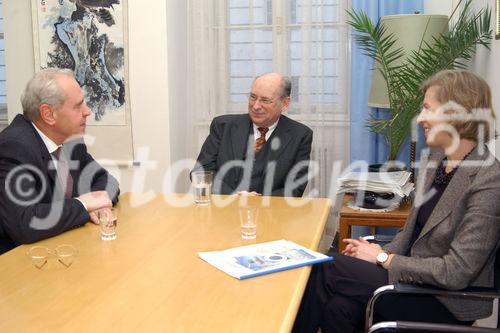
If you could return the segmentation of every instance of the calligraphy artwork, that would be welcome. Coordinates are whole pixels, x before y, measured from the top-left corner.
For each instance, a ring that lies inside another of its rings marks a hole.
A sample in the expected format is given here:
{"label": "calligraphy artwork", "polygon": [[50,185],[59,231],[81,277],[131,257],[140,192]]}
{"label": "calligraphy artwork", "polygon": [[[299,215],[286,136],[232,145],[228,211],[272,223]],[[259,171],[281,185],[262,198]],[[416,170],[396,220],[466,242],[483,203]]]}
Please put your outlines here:
{"label": "calligraphy artwork", "polygon": [[76,79],[84,91],[87,103],[93,114],[92,119],[88,123],[92,125],[126,125],[126,68],[125,64],[126,16],[124,0],[32,0],[34,31],[35,61],[38,68],[54,67],[59,68],[68,68],[74,71]]}

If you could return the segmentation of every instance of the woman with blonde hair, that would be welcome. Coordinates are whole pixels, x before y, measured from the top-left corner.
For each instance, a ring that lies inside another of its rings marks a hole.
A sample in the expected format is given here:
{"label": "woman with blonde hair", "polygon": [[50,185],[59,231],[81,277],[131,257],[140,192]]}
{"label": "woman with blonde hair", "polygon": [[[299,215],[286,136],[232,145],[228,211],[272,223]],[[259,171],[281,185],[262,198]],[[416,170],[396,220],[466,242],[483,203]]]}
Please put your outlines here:
{"label": "woman with blonde hair", "polygon": [[[430,285],[456,291],[470,286],[493,287],[494,263],[500,236],[500,164],[489,151],[486,144],[493,136],[495,119],[492,107],[490,88],[484,80],[470,71],[462,70],[446,70],[438,73],[421,85],[424,95],[423,108],[416,121],[423,127],[429,151],[420,161],[415,202],[406,223],[391,242],[383,247],[358,239],[345,239],[346,249],[343,254],[334,254],[334,261],[314,266],[294,326],[294,332],[316,332],[319,327],[323,333],[334,332],[349,333],[363,330],[365,308],[375,289],[381,286],[398,282]],[[416,295],[390,295],[378,299],[374,322],[399,320],[414,321],[428,321],[444,323],[469,325],[477,319],[489,316],[492,311],[492,302],[484,300],[468,300],[457,297],[435,297]]]}

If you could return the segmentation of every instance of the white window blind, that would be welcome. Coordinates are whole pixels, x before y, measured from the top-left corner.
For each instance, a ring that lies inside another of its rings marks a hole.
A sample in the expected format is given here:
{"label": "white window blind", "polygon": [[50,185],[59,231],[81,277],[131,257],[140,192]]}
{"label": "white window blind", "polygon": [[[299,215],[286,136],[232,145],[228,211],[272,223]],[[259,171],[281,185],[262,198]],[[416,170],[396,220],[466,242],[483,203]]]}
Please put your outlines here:
{"label": "white window blind", "polygon": [[[275,71],[286,73],[292,78],[292,93],[293,103],[289,113],[297,115],[322,110],[332,118],[334,113],[345,114],[347,101],[347,38],[344,12],[348,2],[337,0],[289,0],[285,1],[261,0],[246,1],[238,0],[228,0],[227,8],[217,7],[228,13],[219,13],[218,18],[227,17],[225,22],[219,20],[217,28],[227,31],[229,48],[227,55],[229,67],[227,73],[230,103],[241,104],[232,106],[237,112],[246,108],[246,100],[252,81],[256,75],[266,72]],[[226,56],[219,53],[220,58]]]}

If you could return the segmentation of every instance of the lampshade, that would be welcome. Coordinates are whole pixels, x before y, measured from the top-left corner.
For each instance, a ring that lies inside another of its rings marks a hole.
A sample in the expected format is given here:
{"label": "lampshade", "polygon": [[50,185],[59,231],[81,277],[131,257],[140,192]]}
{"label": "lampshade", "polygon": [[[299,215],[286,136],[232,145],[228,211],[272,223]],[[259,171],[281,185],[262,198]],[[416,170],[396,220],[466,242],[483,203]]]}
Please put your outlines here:
{"label": "lampshade", "polygon": [[[400,15],[390,15],[381,17],[381,20],[386,28],[386,34],[393,34],[396,41],[392,49],[403,48],[404,55],[395,65],[401,64],[407,56],[411,55],[412,51],[418,49],[422,42],[422,40],[432,45],[433,41],[432,37],[437,37],[442,33],[448,32],[448,17],[445,15],[406,14],[405,14]],[[379,70],[379,66],[377,62],[373,75],[370,94],[368,101],[368,105],[372,107],[385,108],[389,108],[390,106],[387,90],[387,86],[385,81]]]}

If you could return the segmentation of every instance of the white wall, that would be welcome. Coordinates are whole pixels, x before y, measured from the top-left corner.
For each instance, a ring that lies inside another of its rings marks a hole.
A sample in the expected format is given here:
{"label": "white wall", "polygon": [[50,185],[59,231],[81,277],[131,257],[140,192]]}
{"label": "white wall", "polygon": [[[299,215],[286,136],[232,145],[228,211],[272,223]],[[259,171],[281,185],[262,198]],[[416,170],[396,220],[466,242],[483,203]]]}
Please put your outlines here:
{"label": "white wall", "polygon": [[[169,81],[170,111],[170,140],[173,144],[171,146],[171,159],[172,163],[193,156],[188,156],[188,142],[185,140],[186,136],[186,124],[192,123],[188,119],[188,101],[192,91],[187,83],[188,63],[188,5],[186,0],[167,0],[167,35],[170,47],[168,49]],[[176,189],[179,192],[187,192],[190,187],[189,175],[187,171],[177,180]]]}
{"label": "white wall", "polygon": [[[139,150],[146,148],[149,152],[147,159],[154,163],[142,161],[141,167],[127,168],[111,171],[116,175],[120,175],[120,180],[122,192],[134,190],[141,191],[161,191],[164,176],[170,163],[169,114],[169,96],[167,54],[167,35],[166,2],[162,0],[148,0],[146,6],[142,0],[128,0],[129,24],[129,88],[135,158],[140,160]],[[9,120],[22,111],[19,99],[26,83],[34,74],[34,58],[30,1],[5,1],[4,5],[7,78],[7,97]],[[145,176],[145,186],[136,188],[132,185],[135,177],[142,177],[140,173],[152,165],[157,167],[153,170],[149,170]]]}
{"label": "white wall", "polygon": [[32,29],[30,1],[5,1],[3,5],[4,7],[4,18],[5,46],[6,50],[5,57],[6,64],[7,94],[8,116],[10,122],[17,113],[22,113],[20,102],[20,96],[26,83],[32,76],[34,72],[34,59]]}
{"label": "white wall", "polygon": [[458,1],[448,0],[442,0],[438,1],[432,0],[424,0],[424,13],[427,14],[442,14],[447,15],[449,16],[452,11],[455,2],[457,2]]}
{"label": "white wall", "polygon": [[[483,47],[478,52],[474,60],[471,65],[471,69],[481,75],[489,84],[492,90],[493,106],[497,120],[497,132],[500,133],[499,129],[500,119],[500,40],[493,39],[491,45],[491,50],[489,51]],[[474,8],[485,8],[487,5],[492,11],[491,29],[493,30],[493,37],[494,39],[495,24],[496,24],[494,12],[495,12],[495,0],[474,0]],[[495,145],[497,159],[500,158],[500,139],[497,139]]]}

